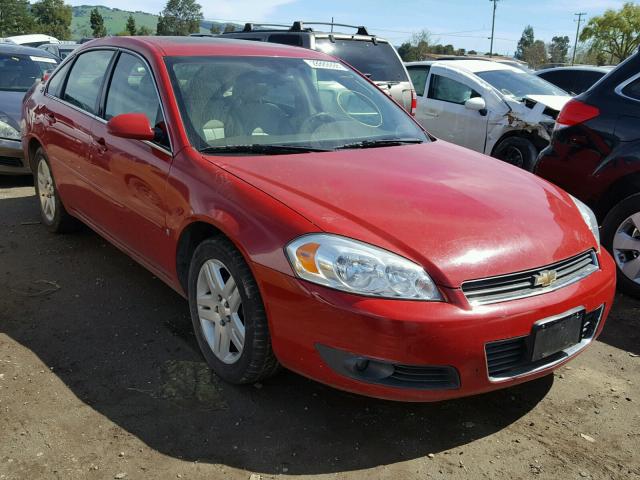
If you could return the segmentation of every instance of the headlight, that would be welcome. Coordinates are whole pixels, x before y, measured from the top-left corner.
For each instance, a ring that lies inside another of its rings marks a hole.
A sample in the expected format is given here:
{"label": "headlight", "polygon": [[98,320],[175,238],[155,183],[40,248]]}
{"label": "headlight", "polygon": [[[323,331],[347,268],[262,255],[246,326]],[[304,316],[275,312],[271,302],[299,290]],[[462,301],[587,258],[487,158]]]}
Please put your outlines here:
{"label": "headlight", "polygon": [[596,240],[596,242],[600,247],[600,239],[598,223],[595,215],[593,211],[585,204],[576,198],[570,195],[573,201],[580,212],[583,219],[592,232]]}
{"label": "headlight", "polygon": [[20,140],[20,132],[15,128],[5,121],[0,120],[0,138],[5,138],[15,140]]}
{"label": "headlight", "polygon": [[358,294],[388,298],[438,301],[442,298],[435,284],[422,267],[396,254],[358,241],[330,234],[313,234],[300,237],[286,246],[286,253],[294,270],[299,277],[308,281],[336,289]]}

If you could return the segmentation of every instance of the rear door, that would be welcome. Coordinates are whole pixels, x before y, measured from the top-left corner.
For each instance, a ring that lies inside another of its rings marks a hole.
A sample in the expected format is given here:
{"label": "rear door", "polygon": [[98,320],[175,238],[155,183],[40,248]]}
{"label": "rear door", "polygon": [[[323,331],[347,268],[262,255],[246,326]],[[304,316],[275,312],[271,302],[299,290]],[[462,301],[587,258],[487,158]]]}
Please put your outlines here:
{"label": "rear door", "polygon": [[62,196],[70,203],[73,209],[87,213],[90,200],[94,194],[87,177],[88,147],[91,141],[91,130],[96,119],[99,95],[105,75],[114,52],[110,50],[96,50],[83,53],[77,57],[73,63],[69,62],[56,72],[48,84],[46,95],[48,101],[36,109],[44,126],[43,142]]}
{"label": "rear door", "polygon": [[[92,131],[92,140],[90,149],[92,177],[100,189],[105,200],[101,220],[102,225],[117,240],[143,259],[161,268],[166,272],[170,271],[169,258],[165,255],[168,238],[164,232],[166,211],[165,196],[166,179],[173,159],[166,125],[152,70],[144,58],[131,52],[122,51],[117,57],[111,78],[105,90],[104,101],[101,111],[102,120],[96,123]],[[121,113],[144,113],[151,124],[160,133],[155,141],[145,141],[121,138],[108,134],[107,121]]]}
{"label": "rear door", "polygon": [[472,84],[466,77],[451,70],[442,68],[434,65],[430,70],[425,91],[426,95],[422,107],[418,109],[416,117],[423,127],[438,138],[484,153],[487,132],[488,118],[487,112],[480,112],[465,108],[465,102],[471,98],[480,97],[479,88]]}

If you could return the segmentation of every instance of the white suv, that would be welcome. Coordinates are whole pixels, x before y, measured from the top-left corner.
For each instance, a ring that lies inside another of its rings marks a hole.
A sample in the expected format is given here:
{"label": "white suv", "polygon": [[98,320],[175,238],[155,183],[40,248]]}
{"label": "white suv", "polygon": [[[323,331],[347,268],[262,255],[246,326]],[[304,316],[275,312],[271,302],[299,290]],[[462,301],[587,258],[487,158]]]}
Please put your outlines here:
{"label": "white suv", "polygon": [[424,128],[438,138],[496,157],[522,168],[529,169],[533,164],[539,151],[547,145],[558,113],[571,97],[563,90],[521,69],[504,64],[486,60],[447,60],[437,61],[410,62],[406,64],[418,97],[416,113],[416,118]]}

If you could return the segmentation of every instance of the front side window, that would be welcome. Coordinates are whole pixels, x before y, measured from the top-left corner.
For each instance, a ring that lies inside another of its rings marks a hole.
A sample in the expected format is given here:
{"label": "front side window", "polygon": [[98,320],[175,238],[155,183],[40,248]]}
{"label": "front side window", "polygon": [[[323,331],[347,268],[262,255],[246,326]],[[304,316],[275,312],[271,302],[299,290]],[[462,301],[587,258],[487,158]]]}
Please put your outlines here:
{"label": "front side window", "polygon": [[37,81],[41,79],[44,73],[55,69],[58,62],[54,59],[47,56],[37,56],[8,54],[0,53],[0,91],[26,92]]}
{"label": "front side window", "polygon": [[430,70],[430,66],[409,66],[407,68],[417,95],[422,96],[424,95],[426,84],[426,80],[428,76]]}
{"label": "front side window", "polygon": [[462,105],[471,98],[481,96],[471,88],[459,82],[443,76],[432,74],[429,87],[428,98]]}
{"label": "front side window", "polygon": [[[165,131],[165,125],[155,84],[151,73],[147,65],[139,58],[130,54],[122,53],[119,58],[115,67],[107,95],[105,109],[105,118],[108,120],[117,115],[128,113],[144,113],[151,125]],[[168,147],[168,143],[166,139],[157,141],[163,146]]]}
{"label": "front side window", "polygon": [[166,62],[183,121],[192,144],[200,151],[214,147],[258,144],[263,145],[292,145],[322,149],[333,149],[360,141],[410,139],[417,142],[428,141],[428,137],[398,105],[364,79],[338,62],[276,57],[167,57]]}
{"label": "front side window", "polygon": [[484,80],[504,95],[513,97],[519,100],[528,95],[543,95],[564,96],[568,95],[567,92],[536,76],[522,70],[494,70],[479,72],[475,74]]}
{"label": "front side window", "polygon": [[113,52],[106,50],[100,50],[98,51],[90,51],[79,56],[71,69],[64,93],[62,98],[72,104],[90,113],[95,114],[97,108],[98,98]]}

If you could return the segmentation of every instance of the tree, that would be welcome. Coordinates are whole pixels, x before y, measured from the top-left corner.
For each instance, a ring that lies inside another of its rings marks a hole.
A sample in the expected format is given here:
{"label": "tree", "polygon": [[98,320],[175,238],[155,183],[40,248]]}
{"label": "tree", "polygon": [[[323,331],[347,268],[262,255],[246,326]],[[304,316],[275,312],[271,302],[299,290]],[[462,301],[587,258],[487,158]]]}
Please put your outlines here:
{"label": "tree", "polygon": [[231,32],[235,31],[235,25],[233,24],[226,24],[224,30],[225,34],[227,32]]}
{"label": "tree", "polygon": [[136,35],[137,32],[135,19],[134,19],[133,15],[130,14],[127,20],[125,29],[128,33],[128,34],[132,36]]}
{"label": "tree", "polygon": [[212,23],[210,27],[210,33],[213,34],[219,34],[221,33],[221,29],[219,24],[213,23]]}
{"label": "tree", "polygon": [[408,42],[403,42],[397,49],[398,53],[403,61],[411,61],[409,57],[410,53],[411,53],[412,47],[410,43]]}
{"label": "tree", "polygon": [[70,38],[71,34],[70,28],[72,17],[72,9],[70,5],[66,5],[63,0],[40,0],[32,5],[32,10],[39,32],[45,34],[55,37],[61,40],[66,40]]}
{"label": "tree", "polygon": [[569,50],[570,38],[567,36],[560,37],[558,36],[554,36],[548,48],[549,55],[551,63],[557,63],[559,64],[566,63],[568,50]]}
{"label": "tree", "polygon": [[424,60],[430,52],[430,47],[432,39],[431,34],[428,30],[424,29],[423,30],[413,33],[411,40],[411,44],[413,51],[412,55],[414,60]]}
{"label": "tree", "polygon": [[143,25],[139,27],[137,32],[136,35],[142,36],[146,36],[153,35],[153,31],[148,27]]}
{"label": "tree", "polygon": [[157,32],[158,35],[178,35],[185,36],[199,31],[201,21],[203,17],[201,10],[201,5],[194,0],[168,0],[164,10],[161,13],[158,19]]}
{"label": "tree", "polygon": [[524,50],[522,60],[528,63],[529,66],[534,69],[548,62],[548,57],[546,48],[545,43],[541,40],[535,40],[532,45],[528,47]]}
{"label": "tree", "polygon": [[611,9],[606,10],[603,15],[592,17],[582,31],[580,38],[581,42],[591,41],[591,49],[605,53],[614,61],[622,61],[636,51],[640,44],[640,6],[628,1],[619,11]]}
{"label": "tree", "polygon": [[514,56],[518,59],[524,59],[524,51],[534,44],[534,31],[532,25],[527,25],[523,31],[521,38],[518,42],[516,52]]}
{"label": "tree", "polygon": [[469,50],[471,51],[468,51],[468,55],[477,55],[477,51],[473,50]]}
{"label": "tree", "polygon": [[0,0],[0,37],[10,36],[30,33],[34,31],[35,21],[30,11],[28,0]]}
{"label": "tree", "polygon": [[91,10],[90,17],[90,23],[94,38],[98,38],[103,37],[107,35],[107,31],[104,24],[104,20],[97,7]]}

